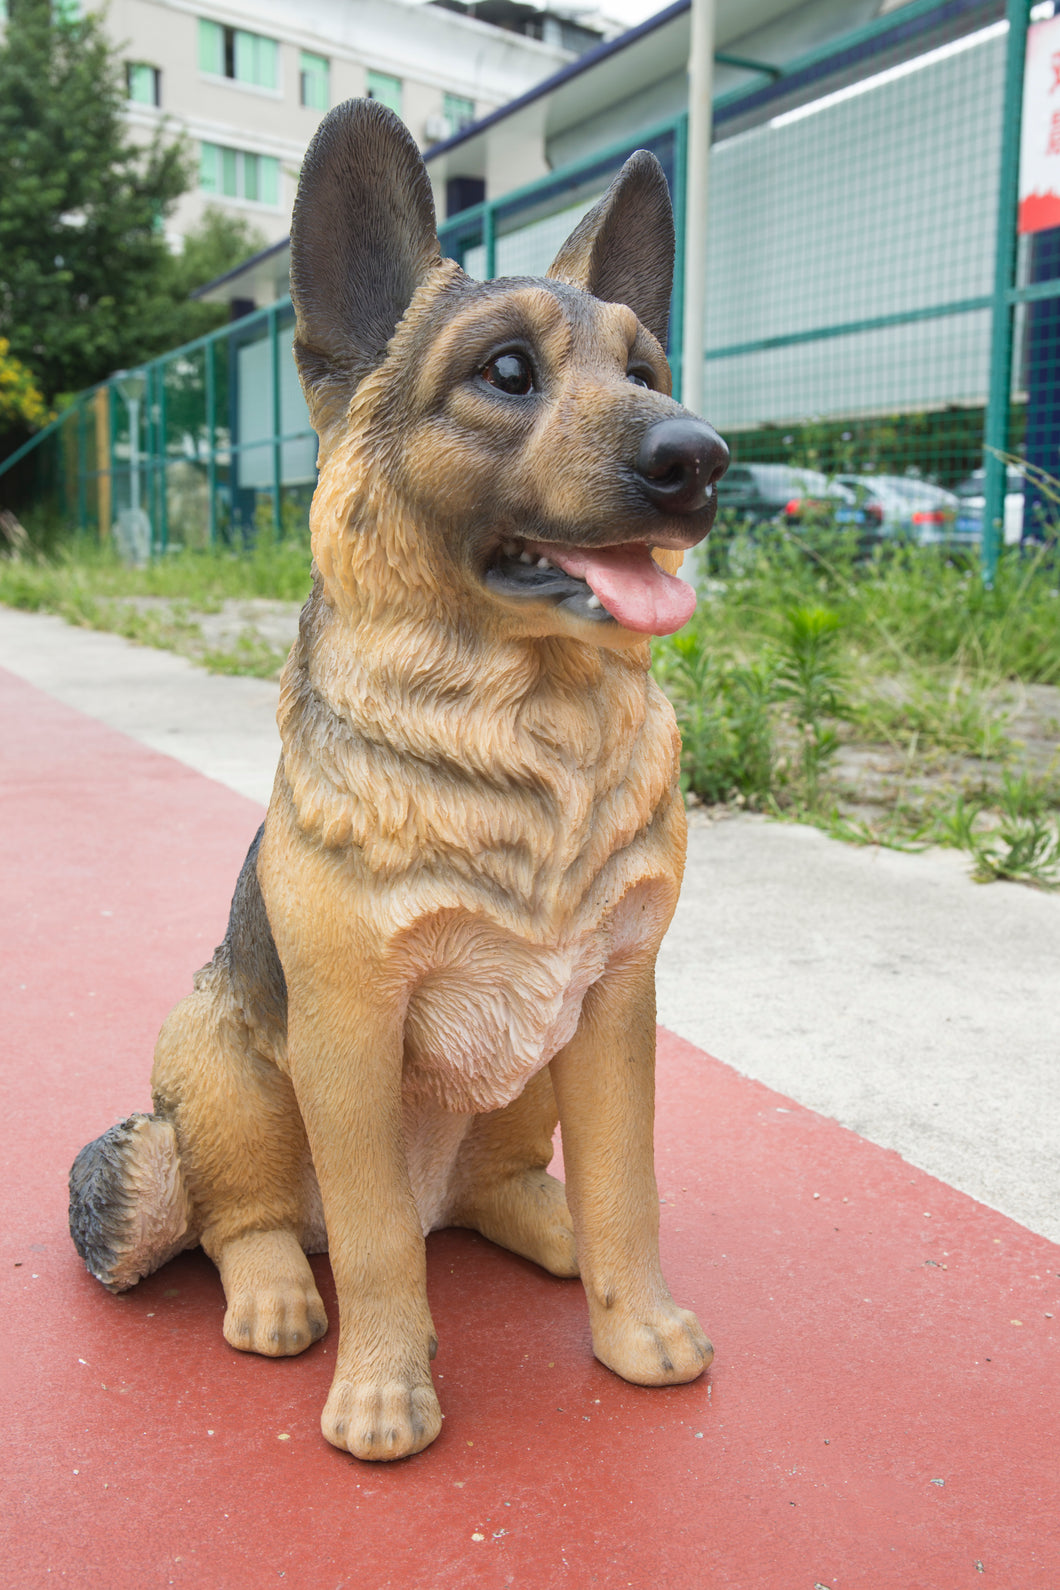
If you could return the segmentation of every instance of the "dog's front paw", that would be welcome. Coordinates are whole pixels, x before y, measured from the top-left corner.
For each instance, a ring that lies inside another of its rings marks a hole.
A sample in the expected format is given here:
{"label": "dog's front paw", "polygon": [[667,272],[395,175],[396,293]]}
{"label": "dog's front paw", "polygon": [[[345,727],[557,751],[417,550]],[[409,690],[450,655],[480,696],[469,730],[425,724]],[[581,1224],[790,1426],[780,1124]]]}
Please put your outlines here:
{"label": "dog's front paw", "polygon": [[640,1312],[622,1310],[616,1306],[596,1312],[593,1319],[593,1349],[597,1358],[627,1381],[638,1384],[655,1386],[684,1383],[696,1379],[712,1362],[713,1348],[693,1312],[670,1305]]}
{"label": "dog's front paw", "polygon": [[442,1415],[432,1383],[408,1385],[395,1381],[379,1384],[335,1379],[322,1415],[321,1426],[326,1440],[364,1460],[390,1461],[420,1452],[435,1439],[441,1429]]}

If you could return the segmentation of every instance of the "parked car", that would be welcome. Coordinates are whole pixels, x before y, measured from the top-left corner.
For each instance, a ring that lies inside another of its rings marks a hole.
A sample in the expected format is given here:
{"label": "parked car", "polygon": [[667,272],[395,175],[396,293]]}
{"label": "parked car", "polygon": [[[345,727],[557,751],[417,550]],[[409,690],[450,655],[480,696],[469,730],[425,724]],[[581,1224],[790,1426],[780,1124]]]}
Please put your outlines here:
{"label": "parked car", "polygon": [[878,511],[881,535],[885,539],[899,539],[916,543],[929,541],[955,522],[959,504],[956,494],[930,482],[909,476],[840,474],[835,478],[854,492],[859,504]]}
{"label": "parked car", "polygon": [[711,560],[721,559],[731,572],[746,573],[756,559],[756,545],[762,545],[770,528],[791,527],[814,539],[820,531],[857,531],[859,551],[867,551],[879,535],[878,509],[870,505],[859,505],[853,490],[819,471],[774,463],[732,464],[718,486],[718,508],[726,517],[721,537],[714,537]]}
{"label": "parked car", "polygon": [[797,523],[808,520],[827,521],[834,524],[859,526],[873,522],[874,514],[859,508],[853,491],[819,471],[778,464],[732,464],[718,486],[719,509],[733,512],[744,524]]}
{"label": "parked car", "polygon": [[[958,549],[978,549],[982,538],[983,516],[985,504],[985,469],[981,468],[976,470],[956,487],[958,510],[954,524],[944,533],[930,539]],[[1008,466],[1006,476],[1006,489],[1003,514],[1003,538],[1006,545],[1018,544],[1022,540],[1024,509],[1024,478],[1019,468]]]}

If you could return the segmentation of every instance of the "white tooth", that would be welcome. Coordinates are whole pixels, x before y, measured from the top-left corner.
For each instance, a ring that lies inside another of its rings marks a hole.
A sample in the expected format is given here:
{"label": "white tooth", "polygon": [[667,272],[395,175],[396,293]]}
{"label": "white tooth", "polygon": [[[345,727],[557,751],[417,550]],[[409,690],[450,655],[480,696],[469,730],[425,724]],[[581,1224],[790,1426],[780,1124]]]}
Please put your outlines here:
{"label": "white tooth", "polygon": [[593,594],[587,598],[586,607],[590,609],[595,609],[600,608],[602,604],[598,596]]}
{"label": "white tooth", "polygon": [[508,541],[502,544],[502,551],[505,556],[513,557],[517,554],[518,547],[516,541]]}
{"label": "white tooth", "polygon": [[534,560],[528,552],[524,551],[519,554],[519,561],[524,564],[532,564]]}
{"label": "white tooth", "polygon": [[551,568],[552,566],[550,562],[546,557],[542,556],[537,561],[537,568],[542,569]]}

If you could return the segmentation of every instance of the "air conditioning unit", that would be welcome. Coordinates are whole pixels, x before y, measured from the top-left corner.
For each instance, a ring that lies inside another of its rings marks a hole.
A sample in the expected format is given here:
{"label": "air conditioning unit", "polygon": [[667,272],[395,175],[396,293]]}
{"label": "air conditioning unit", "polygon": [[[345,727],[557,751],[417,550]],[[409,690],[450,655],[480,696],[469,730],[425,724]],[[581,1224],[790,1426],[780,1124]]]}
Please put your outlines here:
{"label": "air conditioning unit", "polygon": [[425,124],[425,135],[427,142],[432,144],[446,140],[450,135],[451,130],[448,119],[443,113],[438,112],[427,117]]}

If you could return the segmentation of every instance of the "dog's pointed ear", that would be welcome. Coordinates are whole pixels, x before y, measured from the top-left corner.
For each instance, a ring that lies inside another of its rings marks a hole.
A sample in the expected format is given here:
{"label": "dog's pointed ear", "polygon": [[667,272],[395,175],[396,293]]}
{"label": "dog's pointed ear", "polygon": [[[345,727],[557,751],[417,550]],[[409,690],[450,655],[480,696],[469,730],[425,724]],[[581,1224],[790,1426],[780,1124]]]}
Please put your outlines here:
{"label": "dog's pointed ear", "polygon": [[578,287],[605,301],[628,305],[664,347],[666,342],[674,263],[675,233],[669,192],[662,166],[651,152],[640,149],[629,158],[599,202],[589,211],[569,237],[547,273],[550,278]]}
{"label": "dog's pointed ear", "polygon": [[321,124],[305,156],[292,219],[291,242],[291,291],[297,317],[295,353],[315,428],[320,431],[343,414],[359,381],[382,360],[387,344],[420,282],[440,258],[431,188],[419,151],[400,118],[374,100],[351,100],[333,109]]}

